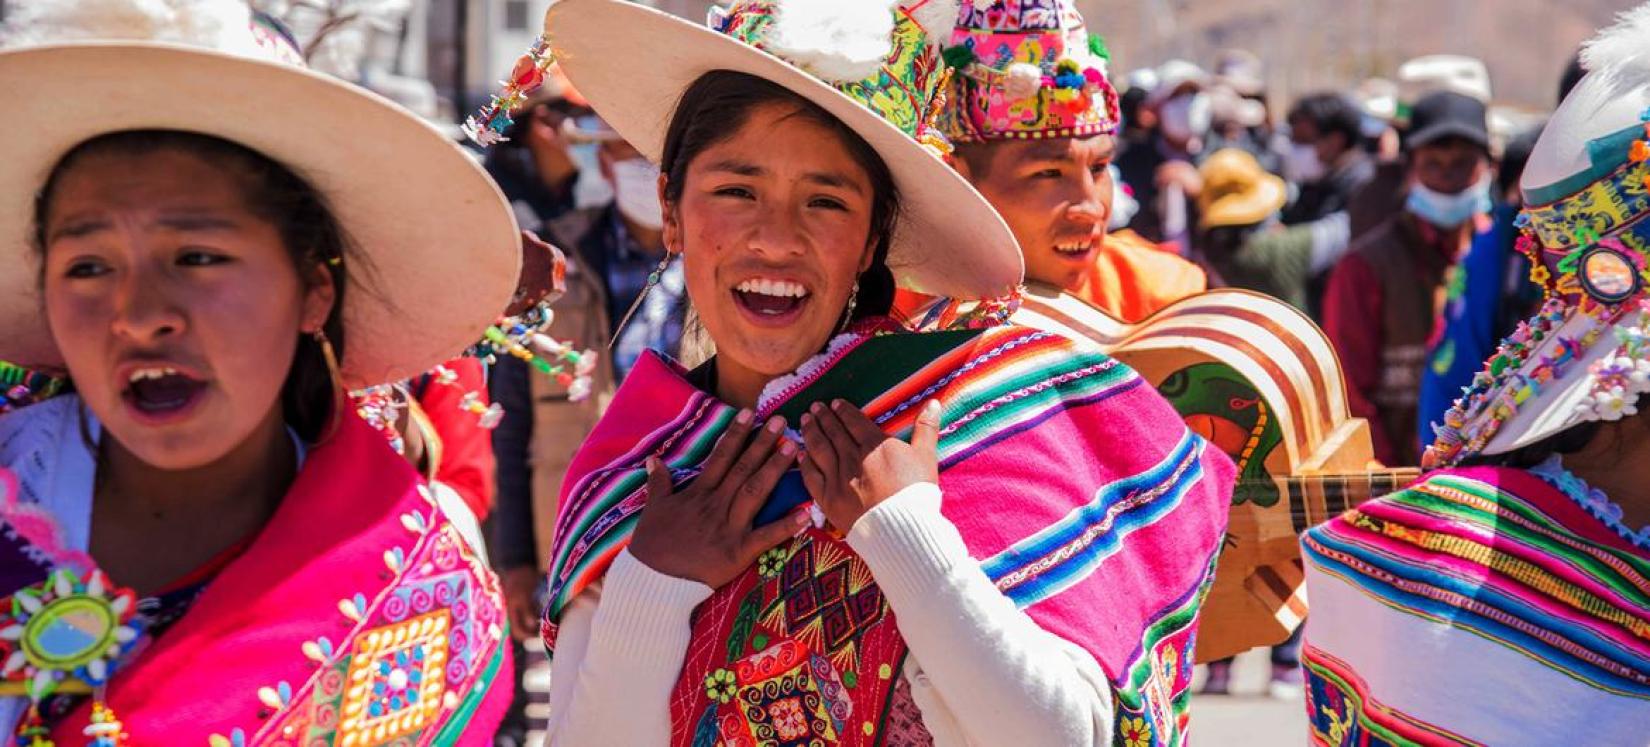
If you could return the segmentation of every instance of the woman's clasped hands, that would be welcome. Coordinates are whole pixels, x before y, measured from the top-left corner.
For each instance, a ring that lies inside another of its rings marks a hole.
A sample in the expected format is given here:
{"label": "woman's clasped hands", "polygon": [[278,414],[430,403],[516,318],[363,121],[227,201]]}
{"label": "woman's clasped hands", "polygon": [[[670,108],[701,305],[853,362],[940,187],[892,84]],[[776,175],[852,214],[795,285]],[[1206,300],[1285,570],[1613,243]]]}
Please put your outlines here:
{"label": "woman's clasped hands", "polygon": [[800,510],[770,524],[755,526],[754,519],[787,470],[799,467],[806,490],[832,526],[845,533],[868,511],[913,484],[938,481],[937,447],[942,409],[938,401],[929,401],[917,416],[910,443],[888,435],[856,406],[842,400],[814,404],[800,419],[803,448],[785,435],[786,421],[775,415],[759,426],[750,410],[741,411],[713,448],[696,480],[678,491],[668,467],[655,456],[646,462],[648,498],[630,545],[632,556],[657,572],[718,588],[732,581],[766,551],[794,537],[810,522],[809,512]]}

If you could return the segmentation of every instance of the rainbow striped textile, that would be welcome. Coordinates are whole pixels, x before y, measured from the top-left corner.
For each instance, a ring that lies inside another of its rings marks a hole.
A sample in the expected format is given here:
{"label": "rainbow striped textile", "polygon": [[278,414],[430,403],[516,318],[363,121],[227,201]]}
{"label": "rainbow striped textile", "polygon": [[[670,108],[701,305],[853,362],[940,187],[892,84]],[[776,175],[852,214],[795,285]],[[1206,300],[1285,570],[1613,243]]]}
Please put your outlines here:
{"label": "rainbow striped textile", "polygon": [[[1118,744],[1182,745],[1186,738],[1196,618],[1224,532],[1233,474],[1231,462],[1187,430],[1172,408],[1129,368],[1091,348],[1048,333],[1013,326],[990,329],[920,334],[859,330],[840,336],[795,374],[770,384],[757,409],[757,416],[783,415],[793,426],[811,403],[841,398],[857,404],[890,434],[906,438],[919,408],[932,397],[945,403],[939,451],[944,514],[1003,593],[1045,629],[1089,651],[1112,681]],[[921,743],[922,728],[896,673],[907,651],[891,610],[865,565],[845,542],[825,531],[812,530],[771,552],[700,606],[671,714],[678,744],[737,743],[772,726],[756,723],[763,709],[737,708],[788,689],[811,688],[821,709],[803,718],[820,744]],[[569,469],[553,548],[544,636],[553,649],[559,615],[580,591],[600,578],[629,537],[645,499],[643,460],[658,453],[680,481],[689,480],[737,411],[691,385],[680,368],[651,355],[638,364]],[[785,502],[783,483],[769,502]]]}
{"label": "rainbow striped textile", "polygon": [[1650,559],[1570,497],[1526,470],[1479,467],[1433,473],[1407,490],[1367,503],[1307,532],[1303,539],[1311,611],[1303,650],[1309,717],[1315,745],[1643,745],[1650,739]]}

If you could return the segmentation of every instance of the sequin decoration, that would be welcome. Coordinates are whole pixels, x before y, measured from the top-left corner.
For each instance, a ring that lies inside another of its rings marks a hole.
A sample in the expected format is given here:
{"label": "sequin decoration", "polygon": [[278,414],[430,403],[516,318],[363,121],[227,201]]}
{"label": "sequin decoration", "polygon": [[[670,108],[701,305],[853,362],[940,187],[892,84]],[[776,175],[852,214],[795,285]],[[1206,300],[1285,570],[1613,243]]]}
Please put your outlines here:
{"label": "sequin decoration", "polygon": [[554,60],[544,36],[539,36],[515,64],[508,80],[500,82],[501,90],[493,96],[490,102],[475,114],[468,118],[462,128],[464,134],[477,144],[485,148],[508,139],[503,135],[513,123],[512,113],[526,102],[528,96],[542,85]]}
{"label": "sequin decoration", "polygon": [[443,609],[367,632],[362,638],[347,674],[338,730],[339,744],[378,744],[417,731],[431,723],[441,708],[446,685],[445,670],[451,614],[447,609]]}

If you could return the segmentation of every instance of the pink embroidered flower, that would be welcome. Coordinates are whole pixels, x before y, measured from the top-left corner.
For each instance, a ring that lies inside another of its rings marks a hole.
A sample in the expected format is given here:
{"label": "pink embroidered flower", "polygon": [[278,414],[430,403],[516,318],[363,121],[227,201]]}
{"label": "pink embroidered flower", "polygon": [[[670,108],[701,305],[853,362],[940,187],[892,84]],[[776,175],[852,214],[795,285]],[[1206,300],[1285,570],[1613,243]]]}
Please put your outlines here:
{"label": "pink embroidered flower", "polygon": [[808,720],[799,703],[798,698],[792,697],[769,704],[767,710],[777,736],[784,741],[798,740],[809,735]]}

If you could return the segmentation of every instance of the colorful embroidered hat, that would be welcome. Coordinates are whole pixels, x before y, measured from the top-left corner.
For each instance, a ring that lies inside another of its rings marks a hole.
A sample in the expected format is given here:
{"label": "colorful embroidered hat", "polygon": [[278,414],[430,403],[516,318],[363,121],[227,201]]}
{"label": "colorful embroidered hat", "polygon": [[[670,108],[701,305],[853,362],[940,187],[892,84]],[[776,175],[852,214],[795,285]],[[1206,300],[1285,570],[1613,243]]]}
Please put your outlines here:
{"label": "colorful embroidered hat", "polygon": [[[683,91],[703,74],[717,70],[739,71],[777,83],[825,109],[866,140],[890,168],[902,200],[888,262],[900,286],[933,295],[968,299],[998,297],[1010,292],[1023,280],[1023,262],[1012,234],[989,204],[941,159],[949,146],[935,126],[944,74],[938,52],[956,17],[956,0],[739,0],[726,9],[713,8],[707,29],[625,0],[559,0],[546,15],[544,40],[518,66],[521,79],[554,58],[604,120],[648,158],[658,161],[670,118]],[[498,131],[500,115],[521,89],[513,79],[503,98],[470,125],[484,142]],[[645,65],[613,50],[645,50]]]}
{"label": "colorful embroidered hat", "polygon": [[[206,134],[243,144],[287,166],[323,193],[363,261],[344,263],[350,284],[342,315],[349,334],[341,369],[350,388],[412,377],[465,350],[510,302],[520,264],[520,239],[511,210],[485,172],[439,130],[386,99],[343,81],[304,68],[289,39],[252,19],[244,0],[57,0],[9,6],[0,49],[0,127],[18,136],[0,139],[0,270],[0,359],[43,369],[59,369],[63,363],[41,314],[34,249],[30,248],[34,198],[54,166],[74,146],[96,136],[133,129],[170,129]],[[357,271],[371,266],[370,278]]]}
{"label": "colorful embroidered hat", "polygon": [[1452,466],[1477,455],[1491,455],[1518,450],[1583,422],[1618,419],[1636,413],[1638,396],[1650,390],[1650,216],[1650,46],[1650,4],[1631,11],[1584,47],[1583,60],[1589,72],[1559,107],[1534,148],[1521,180],[1527,207],[1519,222],[1523,232],[1518,248],[1532,259],[1531,279],[1544,287],[1546,298],[1541,310],[1508,337],[1445,418],[1423,461],[1426,467]]}
{"label": "colorful embroidered hat", "polygon": [[958,143],[1008,139],[1077,138],[1116,132],[1120,121],[1118,96],[1108,78],[1109,53],[1101,37],[1088,33],[1073,0],[964,0],[944,58],[954,72],[944,121],[946,134]]}

